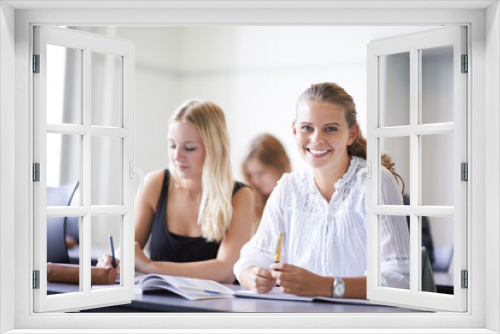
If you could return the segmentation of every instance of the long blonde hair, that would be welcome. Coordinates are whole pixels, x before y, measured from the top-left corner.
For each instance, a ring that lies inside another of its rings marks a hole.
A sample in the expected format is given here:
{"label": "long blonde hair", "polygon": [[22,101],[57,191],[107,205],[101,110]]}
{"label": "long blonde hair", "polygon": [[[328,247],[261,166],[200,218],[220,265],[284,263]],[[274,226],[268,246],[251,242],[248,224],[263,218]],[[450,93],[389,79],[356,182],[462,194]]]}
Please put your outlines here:
{"label": "long blonde hair", "polygon": [[281,142],[273,136],[269,134],[263,134],[256,137],[252,142],[248,153],[242,164],[242,171],[246,183],[252,186],[255,196],[255,219],[253,225],[253,231],[255,232],[259,225],[269,194],[263,194],[252,184],[250,176],[246,168],[248,163],[252,160],[255,159],[264,165],[275,169],[279,172],[280,176],[285,173],[291,173],[291,166],[289,158]]}
{"label": "long blonde hair", "polygon": [[[204,102],[193,100],[183,104],[174,114],[170,121],[185,121],[196,127],[204,145],[205,153],[202,176],[202,195],[198,215],[198,223],[202,228],[202,236],[209,241],[221,241],[224,237],[226,231],[230,224],[232,216],[232,193],[234,185],[234,180],[231,167],[230,154],[230,145],[224,113],[220,107],[211,102]],[[170,166],[174,179],[178,179],[171,161]]]}

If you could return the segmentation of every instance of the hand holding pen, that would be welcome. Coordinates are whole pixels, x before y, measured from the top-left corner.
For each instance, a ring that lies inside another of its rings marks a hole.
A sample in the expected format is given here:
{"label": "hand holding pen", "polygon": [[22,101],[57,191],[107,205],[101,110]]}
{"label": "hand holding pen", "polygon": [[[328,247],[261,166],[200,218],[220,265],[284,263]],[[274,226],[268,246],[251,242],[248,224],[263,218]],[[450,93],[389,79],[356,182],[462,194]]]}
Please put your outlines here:
{"label": "hand holding pen", "polygon": [[110,232],[109,239],[110,239],[111,255],[104,255],[99,257],[98,260],[96,267],[101,268],[108,268],[113,267],[117,272],[117,278],[121,277],[120,276],[120,259],[116,257],[114,245],[113,238],[112,234]]}
{"label": "hand holding pen", "polygon": [[[259,267],[260,266],[251,266],[244,269],[240,275],[240,279],[243,280],[239,282],[247,289],[253,291],[257,293],[267,293],[273,289],[276,284],[276,280],[273,276],[271,270]],[[278,237],[278,241],[275,256],[275,264],[279,263],[281,254],[282,240],[282,233],[281,231]]]}

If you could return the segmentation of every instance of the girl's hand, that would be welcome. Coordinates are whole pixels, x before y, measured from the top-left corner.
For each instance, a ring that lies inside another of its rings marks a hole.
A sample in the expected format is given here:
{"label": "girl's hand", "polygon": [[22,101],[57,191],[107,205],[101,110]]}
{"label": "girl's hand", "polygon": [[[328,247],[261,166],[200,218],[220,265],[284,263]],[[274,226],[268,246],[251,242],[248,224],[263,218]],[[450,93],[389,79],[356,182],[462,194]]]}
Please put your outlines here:
{"label": "girl's hand", "polygon": [[151,266],[154,262],[146,256],[142,248],[138,242],[135,242],[135,269],[143,273],[151,273]]}
{"label": "girl's hand", "polygon": [[[99,268],[113,268],[113,259],[111,255],[102,255],[102,256],[98,258],[98,261],[96,267]],[[116,267],[115,269],[117,273],[117,279],[120,278],[120,259],[116,258],[115,259]]]}
{"label": "girl's hand", "polygon": [[272,276],[270,271],[256,266],[251,266],[253,267],[248,267],[243,270],[240,275],[241,283],[245,289],[250,290],[254,292],[261,293],[266,293],[270,291],[276,284],[276,280]]}
{"label": "girl's hand", "polygon": [[315,274],[303,268],[285,263],[275,263],[270,266],[272,276],[277,282],[282,292],[303,296],[324,296],[331,297],[332,293],[332,282],[331,278],[326,277]]}

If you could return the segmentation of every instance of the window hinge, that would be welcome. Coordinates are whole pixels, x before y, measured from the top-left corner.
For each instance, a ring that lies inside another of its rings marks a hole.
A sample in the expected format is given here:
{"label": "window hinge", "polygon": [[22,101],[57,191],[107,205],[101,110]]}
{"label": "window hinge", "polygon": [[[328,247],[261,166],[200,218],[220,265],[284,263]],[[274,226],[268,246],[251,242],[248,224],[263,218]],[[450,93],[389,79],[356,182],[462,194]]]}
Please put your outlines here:
{"label": "window hinge", "polygon": [[464,54],[465,55],[461,55],[461,73],[468,73],[468,56]]}
{"label": "window hinge", "polygon": [[34,55],[33,56],[33,73],[40,73],[40,55],[36,54]]}
{"label": "window hinge", "polygon": [[33,181],[35,182],[39,182],[40,180],[40,164],[38,163],[34,163],[33,166]]}
{"label": "window hinge", "polygon": [[38,270],[34,270],[33,273],[33,278],[32,276],[33,282],[33,286],[32,284],[33,289],[40,289],[40,271]]}
{"label": "window hinge", "polygon": [[468,164],[466,163],[461,163],[461,181],[468,181]]}
{"label": "window hinge", "polygon": [[463,289],[467,289],[468,287],[468,271],[466,270],[461,270],[461,288]]}

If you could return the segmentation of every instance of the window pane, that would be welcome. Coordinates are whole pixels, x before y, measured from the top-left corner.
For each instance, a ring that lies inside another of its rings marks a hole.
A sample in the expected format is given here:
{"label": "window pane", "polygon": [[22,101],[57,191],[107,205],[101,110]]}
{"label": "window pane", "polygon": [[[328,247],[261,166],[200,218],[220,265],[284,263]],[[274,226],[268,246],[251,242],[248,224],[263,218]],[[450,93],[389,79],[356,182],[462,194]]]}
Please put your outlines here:
{"label": "window pane", "polygon": [[92,194],[91,205],[119,205],[123,204],[123,199],[122,146],[122,138],[114,137],[102,137],[94,136],[91,141],[92,157],[92,167],[91,171],[92,175]]}
{"label": "window pane", "polygon": [[[422,280],[421,291],[424,291],[447,294],[453,294],[454,288],[452,267],[454,244],[454,221],[453,217],[431,217],[424,216],[419,218],[421,219],[421,244],[426,247],[430,263],[426,264],[423,262],[427,259],[422,258]],[[432,289],[432,278],[436,287],[436,291]]]}
{"label": "window pane", "polygon": [[[76,183],[80,181],[81,172],[82,138],[80,135],[72,135],[48,133],[46,137],[47,139],[47,164],[45,173],[47,180],[47,187],[58,187],[72,184],[75,188]],[[73,202],[73,205],[80,205],[80,202]],[[43,169],[40,173],[44,174]],[[62,205],[60,204],[51,204],[54,205]]]}
{"label": "window pane", "polygon": [[92,52],[92,89],[91,93],[92,101],[92,111],[91,115],[92,121],[92,125],[97,126],[122,127],[122,67],[123,57],[115,55]]}
{"label": "window pane", "polygon": [[[100,216],[92,216],[91,223],[91,243],[92,265],[95,266],[99,257],[103,255],[108,255],[112,256],[111,243],[111,238],[113,243],[113,250],[115,253],[115,259],[120,258],[120,249],[122,237],[122,225],[123,216],[119,215],[104,215]],[[116,274],[116,271],[110,268],[94,268],[93,266],[92,290],[99,290],[107,288],[111,288],[115,286],[115,282],[119,285],[120,281]],[[115,261],[116,265],[118,263],[116,259]]]}
{"label": "window pane", "polygon": [[379,93],[380,107],[380,126],[385,127],[406,125],[410,125],[410,52],[388,55],[380,57],[380,89]]}
{"label": "window pane", "polygon": [[389,215],[381,215],[379,218],[380,236],[381,276],[379,280],[379,286],[409,290],[410,274],[410,253],[408,223],[407,217],[403,216]]}
{"label": "window pane", "polygon": [[454,79],[453,70],[453,46],[444,46],[439,48],[424,49],[420,51],[422,68],[421,89],[421,123],[425,124],[428,123],[453,122],[453,103],[454,99],[453,88]]}
{"label": "window pane", "polygon": [[[402,179],[396,178],[401,191],[404,191],[404,205],[410,205],[410,196],[409,198],[410,190],[410,140],[408,135],[404,137],[397,137],[381,138],[380,142],[383,161],[394,163],[393,167],[395,171]],[[383,205],[393,205],[397,203],[380,203]],[[381,190],[382,188],[382,181],[381,183]]]}
{"label": "window pane", "polygon": [[49,284],[48,291],[62,291],[56,288],[58,284],[69,284],[68,288],[62,290],[68,292],[74,292],[81,291],[79,283],[79,277],[80,273],[78,244],[79,240],[79,221],[80,217],[47,217],[47,280]]}
{"label": "window pane", "polygon": [[454,167],[453,163],[454,157],[453,133],[448,134],[432,135],[421,136],[421,160],[422,176],[421,183],[422,195],[421,199],[422,205],[453,206],[454,187],[453,183]]}
{"label": "window pane", "polygon": [[80,49],[75,49],[52,45],[47,45],[47,123],[61,124],[59,123],[81,124],[82,120],[82,57],[83,51]]}

